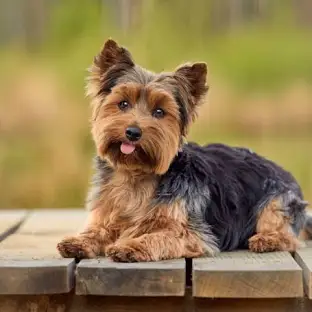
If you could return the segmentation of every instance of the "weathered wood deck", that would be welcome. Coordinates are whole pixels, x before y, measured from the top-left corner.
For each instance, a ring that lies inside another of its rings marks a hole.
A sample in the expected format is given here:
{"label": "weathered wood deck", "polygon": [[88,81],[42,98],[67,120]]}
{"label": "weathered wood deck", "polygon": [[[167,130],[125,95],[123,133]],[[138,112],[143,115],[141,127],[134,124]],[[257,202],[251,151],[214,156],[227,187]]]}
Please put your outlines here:
{"label": "weathered wood deck", "polygon": [[71,235],[84,226],[86,213],[82,210],[50,210],[34,211],[26,216],[27,211],[0,211],[0,312],[96,312],[105,311],[109,312],[136,311],[142,312],[209,311],[287,311],[291,312],[312,311],[312,285],[311,281],[312,263],[312,247],[303,249],[292,255],[286,252],[263,254],[254,254],[248,251],[228,253],[224,253],[215,258],[167,261],[155,263],[139,263],[129,264],[115,263],[107,259],[84,260],[77,264],[73,259],[61,259],[56,250],[56,244],[66,235]]}

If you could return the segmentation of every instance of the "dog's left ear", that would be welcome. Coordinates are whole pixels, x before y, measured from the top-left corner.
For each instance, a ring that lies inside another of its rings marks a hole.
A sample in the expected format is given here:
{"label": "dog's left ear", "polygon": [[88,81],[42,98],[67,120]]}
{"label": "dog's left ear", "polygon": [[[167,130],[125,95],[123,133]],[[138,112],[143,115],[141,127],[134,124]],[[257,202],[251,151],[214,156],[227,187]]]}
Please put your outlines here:
{"label": "dog's left ear", "polygon": [[103,75],[107,70],[113,66],[118,64],[122,64],[126,67],[130,67],[134,66],[134,61],[133,63],[132,57],[129,51],[125,48],[118,45],[114,40],[110,39],[108,39],[105,43],[101,51],[94,59],[94,63],[101,71]]}
{"label": "dog's left ear", "polygon": [[208,87],[206,83],[207,75],[207,64],[203,62],[199,62],[201,63],[187,64],[181,66],[175,71],[174,75],[181,83],[185,83],[187,88],[190,93],[194,98],[196,102],[202,98],[206,93],[208,91]]}
{"label": "dog's left ear", "polygon": [[[129,51],[125,48],[118,45],[114,40],[110,39],[105,42],[105,43],[99,54],[95,56],[94,61],[92,65],[89,69],[89,75],[87,81],[87,95],[94,98],[101,93],[105,95],[110,92],[115,83],[117,78],[123,75],[127,70],[131,68],[135,65],[131,55]],[[109,74],[110,70],[114,71]]]}

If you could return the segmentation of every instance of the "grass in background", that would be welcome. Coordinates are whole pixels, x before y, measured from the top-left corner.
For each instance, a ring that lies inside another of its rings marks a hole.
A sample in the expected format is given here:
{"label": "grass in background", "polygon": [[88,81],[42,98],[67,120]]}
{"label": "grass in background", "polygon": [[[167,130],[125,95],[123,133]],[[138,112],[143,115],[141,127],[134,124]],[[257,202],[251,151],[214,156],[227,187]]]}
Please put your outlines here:
{"label": "grass in background", "polygon": [[174,69],[179,63],[191,60],[205,61],[209,64],[211,89],[209,105],[202,107],[199,120],[192,129],[190,139],[201,143],[216,142],[248,146],[254,150],[278,162],[294,173],[301,183],[308,198],[312,200],[311,128],[312,112],[311,102],[312,94],[312,34],[297,28],[287,10],[287,5],[281,4],[265,24],[256,21],[244,27],[237,27],[229,33],[215,32],[209,28],[209,1],[198,0],[197,5],[190,6],[187,1],[144,1],[142,19],[130,30],[125,33],[114,24],[112,12],[83,0],[78,5],[72,0],[66,0],[53,7],[44,42],[36,52],[29,53],[16,42],[0,51],[0,71],[5,74],[0,79],[0,178],[1,182],[0,207],[63,207],[83,205],[84,198],[91,172],[91,160],[94,150],[88,129],[89,107],[84,95],[84,81],[87,68],[103,43],[109,37],[113,37],[129,48],[138,63],[156,71]]}

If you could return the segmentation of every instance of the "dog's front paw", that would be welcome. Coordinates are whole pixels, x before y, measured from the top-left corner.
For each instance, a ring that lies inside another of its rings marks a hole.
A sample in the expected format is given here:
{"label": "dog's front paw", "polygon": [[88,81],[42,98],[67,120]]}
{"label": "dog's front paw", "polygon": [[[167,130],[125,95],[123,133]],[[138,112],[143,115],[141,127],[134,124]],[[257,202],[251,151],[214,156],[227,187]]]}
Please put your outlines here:
{"label": "dog's front paw", "polygon": [[58,242],[57,248],[62,257],[67,258],[76,258],[80,259],[87,258],[92,258],[96,257],[96,255],[92,248],[92,242],[88,241],[78,236],[76,237],[70,237],[63,239],[59,244]]}
{"label": "dog's front paw", "polygon": [[116,262],[146,262],[151,261],[153,260],[147,251],[142,248],[139,243],[122,243],[118,244],[114,244],[107,247],[106,251],[106,255]]}

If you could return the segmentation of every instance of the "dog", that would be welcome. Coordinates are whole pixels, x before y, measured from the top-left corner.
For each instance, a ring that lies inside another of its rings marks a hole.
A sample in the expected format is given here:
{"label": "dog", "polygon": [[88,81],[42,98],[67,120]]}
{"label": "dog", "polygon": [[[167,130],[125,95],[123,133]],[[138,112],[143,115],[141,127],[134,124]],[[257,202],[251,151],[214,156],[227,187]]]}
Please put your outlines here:
{"label": "dog", "polygon": [[156,261],[168,259],[213,256],[221,251],[231,251],[237,249],[248,249],[254,252],[293,251],[301,246],[301,235],[307,237],[311,231],[312,218],[308,215],[300,186],[291,174],[273,162],[245,148],[215,143],[203,146],[185,141],[190,126],[196,117],[197,108],[203,103],[207,90],[207,63],[195,63],[182,65],[172,72],[153,73],[137,65],[128,50],[109,38],[91,66],[87,87],[87,95],[91,98],[92,108],[91,128],[96,150],[94,179],[86,203],[89,213],[86,228],[76,236],[65,238],[56,246],[61,256],[81,259],[106,256],[115,261],[126,262]]}

